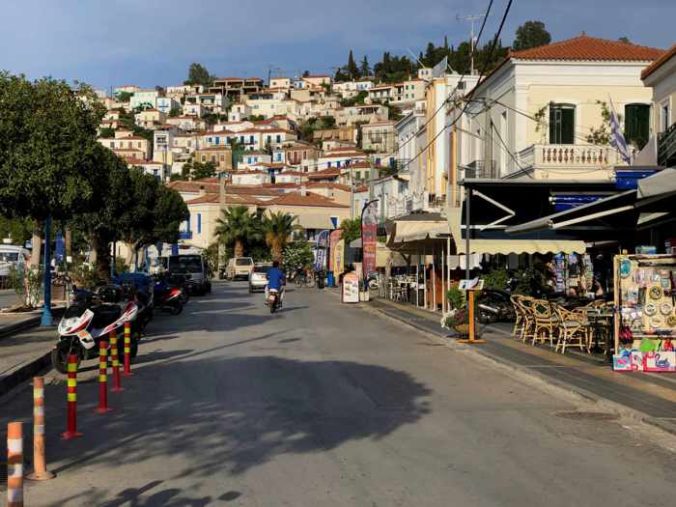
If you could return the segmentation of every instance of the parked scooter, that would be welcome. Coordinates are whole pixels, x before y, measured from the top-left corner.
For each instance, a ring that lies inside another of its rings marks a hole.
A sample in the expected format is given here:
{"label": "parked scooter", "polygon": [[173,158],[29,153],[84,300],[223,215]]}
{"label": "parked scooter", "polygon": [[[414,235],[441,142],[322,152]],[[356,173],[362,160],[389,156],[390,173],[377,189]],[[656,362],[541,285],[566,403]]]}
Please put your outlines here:
{"label": "parked scooter", "polygon": [[174,286],[168,282],[166,277],[160,277],[155,281],[154,288],[154,298],[156,306],[161,310],[169,312],[173,315],[177,315],[181,313],[183,309],[183,291],[181,288]]}
{"label": "parked scooter", "polygon": [[511,302],[509,293],[492,289],[484,289],[479,296],[477,303],[480,322],[486,324],[497,322],[506,322],[513,321],[515,317],[513,306]]}
{"label": "parked scooter", "polygon": [[[136,302],[128,301],[123,308],[118,304],[122,296],[120,286],[104,286],[95,293],[79,290],[76,294],[73,302],[66,310],[58,326],[59,339],[51,354],[52,363],[55,369],[61,373],[66,373],[68,356],[74,353],[78,358],[78,363],[83,360],[95,358],[99,355],[98,346],[102,338],[106,337],[113,329],[121,329],[126,322],[135,322],[140,308]],[[138,333],[133,333],[130,352],[132,358],[136,356],[138,351]],[[121,335],[117,346],[122,356],[124,345]]]}

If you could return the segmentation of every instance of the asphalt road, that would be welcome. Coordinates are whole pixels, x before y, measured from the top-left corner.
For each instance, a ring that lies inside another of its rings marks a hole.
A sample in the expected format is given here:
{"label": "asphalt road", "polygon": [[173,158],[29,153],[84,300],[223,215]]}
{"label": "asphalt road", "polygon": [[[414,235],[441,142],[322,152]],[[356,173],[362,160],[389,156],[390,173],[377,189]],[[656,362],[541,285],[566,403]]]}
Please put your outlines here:
{"label": "asphalt road", "polygon": [[10,289],[2,289],[0,292],[0,309],[8,307],[18,302],[17,296],[14,290]]}
{"label": "asphalt road", "polygon": [[[675,453],[651,442],[656,436],[610,414],[589,418],[583,413],[599,409],[498,368],[463,349],[449,349],[408,328],[365,310],[340,304],[336,295],[314,289],[291,290],[281,314],[269,315],[260,295],[248,296],[245,284],[215,285],[213,296],[192,299],[181,316],[157,316],[124,393],[111,395],[112,414],[96,415],[95,361],[88,362],[78,391],[81,439],[63,443],[57,436],[64,428],[65,385],[54,378],[47,390],[48,463],[59,476],[50,482],[31,484],[26,493],[26,506],[195,506],[218,505],[267,506],[597,506],[674,505]],[[5,423],[9,414],[30,421],[30,392],[27,386],[2,403],[0,422]],[[662,436],[661,444],[676,447]]]}

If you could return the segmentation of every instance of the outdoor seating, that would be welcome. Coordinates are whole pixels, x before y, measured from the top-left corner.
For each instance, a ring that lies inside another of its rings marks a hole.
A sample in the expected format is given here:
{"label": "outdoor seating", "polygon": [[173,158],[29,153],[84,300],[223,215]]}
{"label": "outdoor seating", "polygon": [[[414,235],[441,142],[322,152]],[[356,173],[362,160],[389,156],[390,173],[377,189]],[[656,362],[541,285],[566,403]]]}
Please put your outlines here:
{"label": "outdoor seating", "polygon": [[516,337],[517,335],[522,342],[532,338],[534,334],[535,324],[534,314],[532,308],[534,300],[532,297],[516,295],[510,298],[514,306],[516,315],[516,319],[512,334]]}
{"label": "outdoor seating", "polygon": [[554,305],[554,310],[558,317],[559,321],[559,332],[555,350],[558,352],[560,348],[563,355],[567,346],[576,345],[583,351],[590,352],[591,344],[591,328],[584,309],[582,307],[575,310],[568,310],[559,305]]}
{"label": "outdoor seating", "polygon": [[550,347],[554,345],[554,338],[557,333],[559,321],[558,315],[553,309],[553,304],[548,301],[538,299],[533,302],[532,306],[532,310],[534,318],[534,330],[532,336],[532,344],[534,345],[538,342],[543,343],[548,339],[550,343]]}

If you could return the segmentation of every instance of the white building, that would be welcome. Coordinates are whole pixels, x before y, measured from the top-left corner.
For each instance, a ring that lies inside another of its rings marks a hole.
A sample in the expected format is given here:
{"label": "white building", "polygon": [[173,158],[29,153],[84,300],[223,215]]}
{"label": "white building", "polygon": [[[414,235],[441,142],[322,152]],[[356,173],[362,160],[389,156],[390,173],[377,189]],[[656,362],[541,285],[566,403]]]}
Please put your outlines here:
{"label": "white building", "polygon": [[132,110],[139,108],[156,108],[156,101],[159,96],[160,98],[160,92],[155,89],[137,89],[134,93],[130,100],[130,106]]}

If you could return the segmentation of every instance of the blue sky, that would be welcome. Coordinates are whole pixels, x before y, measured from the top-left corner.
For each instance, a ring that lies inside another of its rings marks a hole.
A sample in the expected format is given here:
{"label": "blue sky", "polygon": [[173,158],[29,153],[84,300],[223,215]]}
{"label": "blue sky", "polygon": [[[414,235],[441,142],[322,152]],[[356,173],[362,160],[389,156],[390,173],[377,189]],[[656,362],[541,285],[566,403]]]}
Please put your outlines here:
{"label": "blue sky", "polygon": [[[422,51],[429,39],[440,43],[447,34],[451,44],[469,39],[469,23],[456,20],[456,16],[484,13],[488,0],[196,0],[9,0],[2,6],[2,28],[0,32],[0,68],[34,77],[47,75],[68,80],[78,79],[100,87],[134,83],[145,86],[177,84],[185,78],[189,64],[194,61],[201,62],[215,75],[255,75],[266,78],[269,66],[277,67],[275,74],[292,75],[307,69],[314,73],[332,73],[332,66],[345,64],[348,49],[353,49],[358,59],[366,53],[373,63],[386,50],[398,55]],[[565,0],[515,0],[502,37],[505,45],[512,41],[516,27],[530,18],[544,21],[555,41],[585,32],[590,35],[615,39],[623,35],[640,44],[666,48],[675,42],[676,1],[670,0]],[[493,35],[507,0],[496,0],[488,26]]]}

